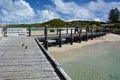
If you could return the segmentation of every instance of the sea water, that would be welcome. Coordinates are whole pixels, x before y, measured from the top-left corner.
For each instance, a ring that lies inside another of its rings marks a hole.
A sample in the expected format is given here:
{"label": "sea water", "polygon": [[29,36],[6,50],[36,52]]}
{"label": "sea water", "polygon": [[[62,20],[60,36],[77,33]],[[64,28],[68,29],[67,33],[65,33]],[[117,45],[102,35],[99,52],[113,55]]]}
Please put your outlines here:
{"label": "sea water", "polygon": [[72,79],[73,80],[120,80],[120,42],[104,42],[102,43],[98,43],[94,45],[89,46],[81,48],[77,54],[77,56],[75,53],[75,56],[68,60],[67,59],[66,57],[66,61],[64,61],[60,62],[62,66],[65,71]]}
{"label": "sea water", "polygon": [[[44,31],[44,27],[31,27],[31,30],[34,31]],[[52,29],[57,30],[57,28],[47,28],[48,32],[49,31]]]}

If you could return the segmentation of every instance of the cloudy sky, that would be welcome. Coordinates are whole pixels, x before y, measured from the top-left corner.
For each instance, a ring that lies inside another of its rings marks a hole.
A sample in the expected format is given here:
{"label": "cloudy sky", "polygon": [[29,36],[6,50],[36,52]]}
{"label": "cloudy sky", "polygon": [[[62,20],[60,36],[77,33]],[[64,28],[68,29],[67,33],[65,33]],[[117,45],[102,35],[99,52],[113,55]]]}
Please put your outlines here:
{"label": "cloudy sky", "polygon": [[59,18],[65,20],[65,21],[78,20],[88,20],[103,21],[107,21],[108,19],[108,14],[110,10],[114,8],[118,8],[120,11],[120,1],[118,0],[0,0],[0,24],[3,23],[13,24],[20,23],[39,23],[50,20],[55,18]]}

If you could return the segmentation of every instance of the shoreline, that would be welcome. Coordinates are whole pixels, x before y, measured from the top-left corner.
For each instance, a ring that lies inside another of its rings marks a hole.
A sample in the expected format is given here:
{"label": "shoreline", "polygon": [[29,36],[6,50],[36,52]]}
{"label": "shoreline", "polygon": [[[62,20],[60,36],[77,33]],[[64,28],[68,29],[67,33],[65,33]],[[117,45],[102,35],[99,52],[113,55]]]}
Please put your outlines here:
{"label": "shoreline", "polygon": [[63,62],[67,60],[69,60],[73,57],[78,55],[78,52],[80,55],[80,52],[79,52],[81,48],[85,48],[87,46],[93,45],[98,43],[109,42],[116,42],[120,41],[120,36],[115,34],[110,34],[112,33],[108,34],[104,36],[96,38],[95,38],[92,40],[88,40],[87,42],[83,41],[80,43],[73,43],[73,45],[67,44],[62,45],[62,47],[61,48],[57,46],[53,47],[49,47],[49,49],[48,50],[51,55],[59,62],[63,61],[61,62]]}

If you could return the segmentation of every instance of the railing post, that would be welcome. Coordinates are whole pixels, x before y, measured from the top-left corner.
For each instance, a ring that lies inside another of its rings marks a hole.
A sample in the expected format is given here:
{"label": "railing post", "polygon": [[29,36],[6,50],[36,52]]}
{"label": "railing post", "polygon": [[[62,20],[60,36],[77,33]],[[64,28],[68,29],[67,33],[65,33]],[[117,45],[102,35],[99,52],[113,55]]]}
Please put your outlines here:
{"label": "railing post", "polygon": [[66,29],[66,34],[68,34],[68,26]]}
{"label": "railing post", "polygon": [[103,29],[101,27],[101,35],[103,35]]}
{"label": "railing post", "polygon": [[101,36],[100,32],[102,31],[99,29],[99,38]]}
{"label": "railing post", "polygon": [[73,29],[71,29],[71,33],[70,38],[71,39],[70,44],[73,45],[73,38],[72,40],[73,34],[72,36],[73,32]]}
{"label": "railing post", "polygon": [[91,40],[93,40],[93,26],[91,29]]}
{"label": "railing post", "polygon": [[31,27],[29,25],[29,38],[31,35]]}
{"label": "railing post", "polygon": [[86,41],[88,41],[88,28],[86,28]]}
{"label": "railing post", "polygon": [[[59,31],[58,27],[56,30],[57,33],[56,33],[58,36]],[[59,39],[56,39],[56,44],[60,43],[59,42]]]}
{"label": "railing post", "polygon": [[57,36],[59,31],[57,27],[57,29]]}
{"label": "railing post", "polygon": [[82,30],[80,28],[79,30],[79,43],[81,43],[81,34]]}
{"label": "railing post", "polygon": [[61,36],[61,27],[59,30],[59,47],[62,47],[62,43]]}
{"label": "railing post", "polygon": [[107,32],[107,30],[105,26],[105,35]]}
{"label": "railing post", "polygon": [[6,37],[7,29],[6,27],[3,27],[3,36]]}
{"label": "railing post", "polygon": [[44,42],[45,46],[44,46],[46,50],[48,50],[48,46],[47,35],[47,27],[44,28],[44,29],[45,41]]}
{"label": "railing post", "polygon": [[98,37],[97,33],[97,29],[95,32],[95,38]]}

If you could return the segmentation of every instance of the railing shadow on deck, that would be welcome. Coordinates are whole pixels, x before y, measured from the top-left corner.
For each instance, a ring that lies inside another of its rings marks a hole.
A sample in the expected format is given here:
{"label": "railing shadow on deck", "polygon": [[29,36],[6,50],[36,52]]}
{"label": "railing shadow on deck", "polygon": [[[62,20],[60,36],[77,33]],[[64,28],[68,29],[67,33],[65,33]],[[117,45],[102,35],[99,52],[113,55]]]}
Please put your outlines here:
{"label": "railing shadow on deck", "polygon": [[60,65],[50,54],[46,49],[42,46],[37,38],[35,38],[35,40],[39,47],[42,51],[43,53],[46,57],[50,63],[53,67],[58,76],[59,76],[60,80],[71,80],[71,79],[64,71]]}

